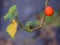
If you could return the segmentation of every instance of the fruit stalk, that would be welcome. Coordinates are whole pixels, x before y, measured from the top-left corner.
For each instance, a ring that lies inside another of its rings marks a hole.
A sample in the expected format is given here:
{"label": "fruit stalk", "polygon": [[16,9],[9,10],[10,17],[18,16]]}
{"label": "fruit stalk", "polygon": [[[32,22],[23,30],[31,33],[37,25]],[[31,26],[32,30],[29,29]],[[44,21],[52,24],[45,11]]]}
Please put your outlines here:
{"label": "fruit stalk", "polygon": [[[39,28],[43,28],[43,27],[45,20],[46,15],[45,14],[40,25],[32,29],[34,31],[38,30]],[[46,0],[45,3],[45,7],[49,6],[48,5],[49,0]]]}

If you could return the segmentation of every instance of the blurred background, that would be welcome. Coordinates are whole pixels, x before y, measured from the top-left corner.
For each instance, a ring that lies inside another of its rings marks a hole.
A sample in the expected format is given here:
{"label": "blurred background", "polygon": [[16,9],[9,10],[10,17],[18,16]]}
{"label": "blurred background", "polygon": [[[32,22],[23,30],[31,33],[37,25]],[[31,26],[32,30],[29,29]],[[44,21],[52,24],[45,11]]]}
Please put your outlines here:
{"label": "blurred background", "polygon": [[[18,29],[17,30],[19,31],[16,33],[16,35],[13,41],[13,39],[12,40],[8,33],[6,32],[6,28],[8,26],[8,24],[10,24],[10,21],[8,20],[8,21],[6,21],[3,19],[3,16],[6,14],[11,6],[13,5],[16,4],[18,12],[19,11],[19,14],[18,17],[21,21],[23,23],[24,26],[27,21],[33,21],[36,20],[37,13],[38,14],[44,10],[45,0],[0,0],[0,45],[5,45],[6,44],[6,45],[60,45],[59,43],[60,43],[60,26],[57,26],[55,24],[58,22],[59,23],[60,22],[60,17],[59,16],[60,16],[59,8],[60,9],[60,0],[51,0],[49,1],[49,5],[53,7],[56,13],[58,13],[56,15],[58,14],[59,15],[54,18],[54,22],[52,24],[46,25],[46,27],[45,28],[46,28],[46,30],[52,30],[51,33],[48,33],[49,34],[48,37],[44,37],[42,38],[40,37],[40,31],[35,31],[36,32],[30,33],[23,30],[18,27]],[[57,22],[55,21],[55,19],[57,19]],[[45,29],[42,29],[45,30]],[[55,23],[56,22],[56,23]],[[37,38],[38,37],[38,38]],[[48,44],[49,43],[49,44]]]}

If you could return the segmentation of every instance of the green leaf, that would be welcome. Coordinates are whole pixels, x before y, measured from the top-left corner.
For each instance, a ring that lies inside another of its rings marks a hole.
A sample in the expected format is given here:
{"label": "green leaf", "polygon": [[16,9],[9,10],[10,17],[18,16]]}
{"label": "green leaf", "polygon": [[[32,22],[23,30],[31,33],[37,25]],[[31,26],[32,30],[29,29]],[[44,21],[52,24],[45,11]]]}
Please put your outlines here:
{"label": "green leaf", "polygon": [[9,12],[10,13],[14,13],[14,12],[17,8],[16,9],[16,5],[14,5],[10,7]]}
{"label": "green leaf", "polygon": [[18,14],[16,7],[16,5],[15,5],[11,6],[11,7],[8,12],[4,17],[5,20],[8,20],[9,18],[10,21],[15,18]]}
{"label": "green leaf", "polygon": [[10,20],[10,21],[14,19],[16,16],[16,15],[11,14],[7,13],[4,17],[5,20]]}
{"label": "green leaf", "polygon": [[5,21],[6,20],[7,20],[10,14],[8,13],[3,17]]}

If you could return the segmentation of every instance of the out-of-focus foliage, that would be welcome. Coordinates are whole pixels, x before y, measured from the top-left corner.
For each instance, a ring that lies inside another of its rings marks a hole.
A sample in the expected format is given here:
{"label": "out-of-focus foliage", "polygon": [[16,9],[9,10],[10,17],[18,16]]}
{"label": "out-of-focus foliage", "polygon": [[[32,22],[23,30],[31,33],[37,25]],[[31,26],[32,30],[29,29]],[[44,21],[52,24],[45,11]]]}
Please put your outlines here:
{"label": "out-of-focus foliage", "polygon": [[46,24],[48,24],[52,22],[53,21],[53,17],[51,16],[52,17],[46,16],[45,20]]}
{"label": "out-of-focus foliage", "polygon": [[12,20],[11,24],[9,24],[6,30],[8,33],[12,38],[13,40],[17,31],[17,25],[18,25],[16,21],[14,20]]}
{"label": "out-of-focus foliage", "polygon": [[40,25],[40,21],[38,20],[37,20],[33,23],[35,23],[35,27],[36,26]]}
{"label": "out-of-focus foliage", "polygon": [[[45,19],[45,24],[49,24],[53,22],[56,18],[57,15],[58,17],[58,12],[56,12],[52,15],[54,16],[46,16]],[[42,12],[41,14],[40,12],[41,17],[43,18],[44,15],[46,15]]]}

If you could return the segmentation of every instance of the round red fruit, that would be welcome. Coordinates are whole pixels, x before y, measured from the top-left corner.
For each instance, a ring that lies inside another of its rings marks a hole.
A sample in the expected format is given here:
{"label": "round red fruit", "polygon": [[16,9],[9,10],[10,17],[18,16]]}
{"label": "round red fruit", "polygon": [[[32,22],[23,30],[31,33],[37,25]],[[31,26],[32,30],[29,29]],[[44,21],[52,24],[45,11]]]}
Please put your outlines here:
{"label": "round red fruit", "polygon": [[54,9],[50,6],[49,6],[45,8],[45,12],[44,10],[46,16],[52,16],[54,13]]}

